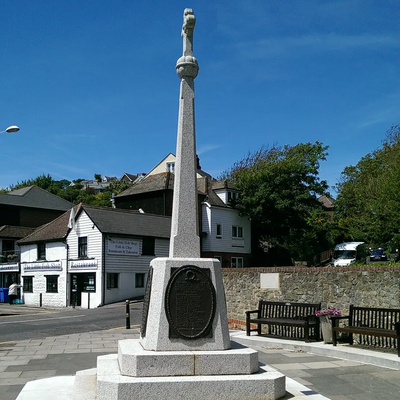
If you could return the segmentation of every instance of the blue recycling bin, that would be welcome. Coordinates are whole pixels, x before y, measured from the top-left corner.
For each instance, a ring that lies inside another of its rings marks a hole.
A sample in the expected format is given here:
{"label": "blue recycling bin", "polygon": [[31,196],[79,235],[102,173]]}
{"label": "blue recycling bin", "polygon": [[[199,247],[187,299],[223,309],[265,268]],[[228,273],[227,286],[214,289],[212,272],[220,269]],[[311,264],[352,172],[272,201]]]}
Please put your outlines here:
{"label": "blue recycling bin", "polygon": [[8,288],[0,288],[0,303],[7,303],[9,302],[9,298],[8,294],[9,290]]}

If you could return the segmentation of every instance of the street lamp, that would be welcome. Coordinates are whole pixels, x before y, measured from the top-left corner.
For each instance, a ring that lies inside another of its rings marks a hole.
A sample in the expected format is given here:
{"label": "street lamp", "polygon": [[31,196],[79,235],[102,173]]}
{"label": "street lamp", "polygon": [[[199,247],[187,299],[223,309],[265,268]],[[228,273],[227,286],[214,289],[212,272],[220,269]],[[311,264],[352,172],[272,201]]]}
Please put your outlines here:
{"label": "street lamp", "polygon": [[0,134],[5,133],[14,133],[19,131],[20,129],[19,127],[14,125],[15,126],[10,126],[5,130],[0,132]]}

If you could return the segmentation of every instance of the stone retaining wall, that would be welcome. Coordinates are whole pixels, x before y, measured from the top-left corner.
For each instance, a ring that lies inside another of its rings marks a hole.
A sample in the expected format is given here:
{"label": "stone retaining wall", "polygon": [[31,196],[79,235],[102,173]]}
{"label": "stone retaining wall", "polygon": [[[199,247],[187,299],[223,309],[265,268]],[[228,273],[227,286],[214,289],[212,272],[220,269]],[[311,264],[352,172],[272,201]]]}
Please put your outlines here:
{"label": "stone retaining wall", "polygon": [[369,307],[400,308],[400,266],[364,266],[362,267],[332,267],[318,268],[296,267],[255,268],[233,269],[222,269],[227,305],[229,322],[231,327],[244,328],[245,310],[257,309],[258,299],[264,299],[277,301],[322,303],[323,308],[331,306],[341,309],[343,313],[347,313],[349,304]]}

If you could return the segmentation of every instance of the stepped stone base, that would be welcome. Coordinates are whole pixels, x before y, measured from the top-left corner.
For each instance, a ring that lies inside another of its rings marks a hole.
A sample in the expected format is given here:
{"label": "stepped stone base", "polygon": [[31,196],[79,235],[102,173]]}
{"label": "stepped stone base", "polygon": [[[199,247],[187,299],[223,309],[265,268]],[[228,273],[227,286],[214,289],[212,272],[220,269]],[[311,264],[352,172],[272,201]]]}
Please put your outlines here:
{"label": "stepped stone base", "polygon": [[[139,377],[179,376],[226,375],[252,374],[258,371],[258,352],[235,343],[235,347],[228,350],[214,351],[150,351],[144,350],[139,340],[126,339],[118,342],[118,360],[121,374],[126,376]],[[110,356],[103,356],[98,358],[98,366],[104,362]]]}
{"label": "stepped stone base", "polygon": [[140,377],[122,376],[119,367],[117,354],[98,357],[97,380],[97,400],[150,400],[180,399],[191,400],[274,400],[285,396],[285,376],[278,372],[267,367],[262,367],[256,374],[238,375],[213,375],[191,376]]}

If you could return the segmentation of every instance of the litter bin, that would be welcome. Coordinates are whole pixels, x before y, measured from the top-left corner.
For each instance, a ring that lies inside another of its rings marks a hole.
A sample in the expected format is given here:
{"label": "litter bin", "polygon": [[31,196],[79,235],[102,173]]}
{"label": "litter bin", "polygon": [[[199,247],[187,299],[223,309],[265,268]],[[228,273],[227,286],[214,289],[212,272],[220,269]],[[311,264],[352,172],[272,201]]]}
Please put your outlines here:
{"label": "litter bin", "polygon": [[9,301],[8,293],[9,289],[7,288],[0,288],[0,303],[8,303]]}

